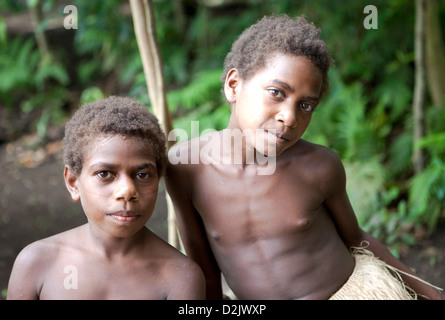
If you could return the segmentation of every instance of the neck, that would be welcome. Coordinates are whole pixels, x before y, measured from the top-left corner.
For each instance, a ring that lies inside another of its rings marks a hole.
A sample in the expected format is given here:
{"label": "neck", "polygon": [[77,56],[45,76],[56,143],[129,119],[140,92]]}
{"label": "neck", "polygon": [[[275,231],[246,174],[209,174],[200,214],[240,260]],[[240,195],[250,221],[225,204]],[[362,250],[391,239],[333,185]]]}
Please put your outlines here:
{"label": "neck", "polygon": [[130,237],[117,237],[105,234],[102,230],[99,230],[92,225],[88,223],[86,229],[87,237],[85,237],[89,242],[90,248],[95,251],[100,255],[108,259],[112,259],[114,257],[127,255],[133,250],[139,247],[143,243],[142,239],[146,233],[146,228],[143,228]]}
{"label": "neck", "polygon": [[224,164],[230,164],[234,166],[238,166],[243,172],[254,172],[259,175],[269,175],[275,173],[276,163],[276,157],[268,157],[256,150],[254,146],[255,137],[252,132],[247,134],[241,131],[238,127],[234,127],[229,125],[226,129],[222,131],[220,136],[221,162]]}
{"label": "neck", "polygon": [[255,163],[254,158],[255,150],[253,146],[249,144],[244,133],[240,129],[236,127],[232,127],[229,125],[226,129],[222,131],[221,138],[221,151],[222,159],[223,163],[229,163],[235,165],[240,165],[244,168],[246,165]]}

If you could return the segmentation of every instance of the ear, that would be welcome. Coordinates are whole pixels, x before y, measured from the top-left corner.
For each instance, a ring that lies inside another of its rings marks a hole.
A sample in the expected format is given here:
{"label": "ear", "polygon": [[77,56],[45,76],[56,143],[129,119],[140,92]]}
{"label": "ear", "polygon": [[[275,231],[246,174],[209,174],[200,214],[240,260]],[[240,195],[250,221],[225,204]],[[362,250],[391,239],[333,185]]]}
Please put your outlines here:
{"label": "ear", "polygon": [[80,193],[78,187],[78,176],[67,166],[65,166],[64,171],[64,176],[65,184],[68,190],[71,195],[71,198],[75,201],[79,201],[80,199]]}
{"label": "ear", "polygon": [[227,74],[224,86],[224,93],[227,100],[231,104],[236,102],[236,97],[237,87],[241,84],[241,80],[239,77],[237,69],[233,68],[232,67]]}

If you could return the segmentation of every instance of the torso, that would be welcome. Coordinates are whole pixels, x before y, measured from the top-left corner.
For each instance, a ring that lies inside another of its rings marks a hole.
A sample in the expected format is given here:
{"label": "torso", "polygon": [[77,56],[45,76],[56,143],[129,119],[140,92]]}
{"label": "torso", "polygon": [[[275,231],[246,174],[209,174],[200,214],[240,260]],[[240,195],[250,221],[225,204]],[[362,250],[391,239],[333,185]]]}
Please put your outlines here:
{"label": "torso", "polygon": [[237,297],[243,299],[326,299],[346,282],[354,266],[353,258],[336,231],[335,226],[324,203],[324,194],[317,183],[317,173],[320,158],[314,145],[301,141],[295,147],[288,150],[278,159],[275,175],[257,175],[255,167],[248,165],[244,167],[220,164],[192,166],[198,171],[191,192],[193,204],[203,220],[209,242],[219,266],[227,281]]}
{"label": "torso", "polygon": [[[88,248],[80,236],[84,226],[47,239],[50,241],[41,241],[39,245],[43,246],[43,251],[48,252],[48,258],[42,261],[45,266],[45,272],[41,274],[39,280],[40,286],[39,299],[55,299],[59,300],[68,299],[93,299],[97,300],[114,299],[151,299],[155,300],[166,299],[173,285],[171,280],[175,280],[168,268],[175,268],[174,263],[178,262],[174,258],[176,253],[171,254],[173,249],[159,241],[155,235],[148,231],[147,235],[150,239],[148,242],[157,244],[146,248],[147,252],[134,255],[130,254],[125,257],[116,257],[112,259],[99,255]],[[157,250],[149,250],[157,246],[164,249],[164,254]]]}

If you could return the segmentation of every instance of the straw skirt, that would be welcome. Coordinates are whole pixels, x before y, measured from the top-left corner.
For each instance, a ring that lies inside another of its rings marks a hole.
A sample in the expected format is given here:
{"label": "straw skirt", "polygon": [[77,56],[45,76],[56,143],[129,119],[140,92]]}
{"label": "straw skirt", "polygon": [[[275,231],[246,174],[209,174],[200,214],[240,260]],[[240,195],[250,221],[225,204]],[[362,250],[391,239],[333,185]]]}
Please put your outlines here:
{"label": "straw skirt", "polygon": [[331,296],[329,300],[413,300],[417,299],[416,294],[409,288],[405,285],[399,273],[393,268],[376,257],[369,251],[365,249],[357,249],[353,254],[355,261],[355,267],[347,282],[335,293]]}

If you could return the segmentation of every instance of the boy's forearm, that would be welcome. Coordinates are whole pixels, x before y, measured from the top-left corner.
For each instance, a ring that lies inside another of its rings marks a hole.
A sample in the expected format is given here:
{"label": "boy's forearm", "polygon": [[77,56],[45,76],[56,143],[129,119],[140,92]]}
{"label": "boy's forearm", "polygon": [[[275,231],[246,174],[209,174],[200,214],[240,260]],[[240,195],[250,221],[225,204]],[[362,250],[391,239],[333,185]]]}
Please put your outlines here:
{"label": "boy's forearm", "polygon": [[213,256],[209,256],[208,259],[204,260],[198,261],[203,271],[206,282],[206,294],[207,300],[220,300],[223,298],[221,276],[221,272]]}

